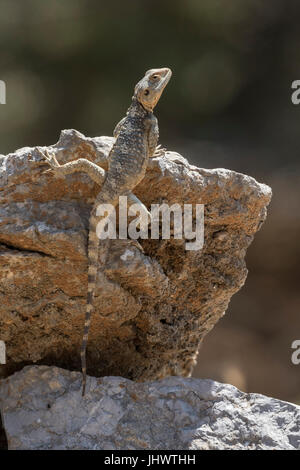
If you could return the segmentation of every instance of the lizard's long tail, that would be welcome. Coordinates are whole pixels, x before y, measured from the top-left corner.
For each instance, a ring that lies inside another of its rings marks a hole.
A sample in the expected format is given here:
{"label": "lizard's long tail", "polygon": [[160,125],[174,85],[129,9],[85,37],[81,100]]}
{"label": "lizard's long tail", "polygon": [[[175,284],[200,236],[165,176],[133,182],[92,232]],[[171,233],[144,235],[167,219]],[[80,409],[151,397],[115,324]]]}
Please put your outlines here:
{"label": "lizard's long tail", "polygon": [[[85,396],[86,382],[86,350],[91,320],[91,315],[94,308],[94,295],[97,277],[98,263],[99,241],[96,230],[99,219],[96,215],[98,206],[101,204],[109,204],[114,207],[118,204],[118,193],[114,187],[109,187],[109,182],[105,182],[100,193],[97,197],[90,215],[89,226],[88,255],[88,288],[86,309],[86,313],[83,338],[81,349],[81,358],[83,381],[82,396]],[[103,259],[103,263],[105,263],[105,259]]]}
{"label": "lizard's long tail", "polygon": [[83,381],[82,396],[86,395],[85,394],[86,382],[86,349],[91,319],[91,315],[93,310],[93,304],[94,294],[96,282],[97,273],[98,257],[98,253],[99,241],[96,233],[97,219],[94,206],[90,218],[89,229],[88,252],[88,289],[85,321],[83,338],[82,342],[81,351],[81,361],[82,367]]}

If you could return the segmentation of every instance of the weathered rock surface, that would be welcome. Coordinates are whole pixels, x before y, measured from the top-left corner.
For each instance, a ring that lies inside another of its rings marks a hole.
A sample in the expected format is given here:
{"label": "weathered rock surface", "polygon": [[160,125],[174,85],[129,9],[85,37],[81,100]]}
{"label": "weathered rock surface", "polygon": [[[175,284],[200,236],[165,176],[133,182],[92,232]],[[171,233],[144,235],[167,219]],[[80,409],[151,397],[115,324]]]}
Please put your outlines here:
{"label": "weathered rock surface", "polygon": [[27,366],[21,371],[0,382],[0,404],[2,411],[2,418],[7,436],[9,449],[172,449],[300,449],[300,407],[292,404],[261,395],[243,393],[233,386],[208,380],[174,377],[170,377],[154,382],[136,383],[120,377],[88,378],[88,394],[81,398],[81,375],[77,372],[71,372],[54,367],[40,366]]}
{"label": "weathered rock surface", "polygon": [[[151,159],[146,176],[134,192],[149,208],[152,203],[205,204],[205,243],[201,251],[185,251],[185,240],[141,240],[144,254],[128,240],[112,240],[108,259],[105,266],[106,283],[99,275],[94,312],[88,348],[88,373],[98,376],[117,375],[137,380],[154,380],[170,375],[189,375],[194,364],[200,342],[224,313],[232,295],[240,289],[246,279],[247,271],[244,259],[246,250],[265,218],[272,191],[268,186],[257,183],[253,178],[225,169],[204,170],[191,165],[177,153],[167,152],[163,157]],[[0,187],[1,191],[0,226],[0,339],[6,341],[7,351],[6,375],[25,364],[36,362],[76,369],[80,368],[80,347],[85,311],[87,276],[86,245],[89,213],[93,199],[99,188],[85,174],[76,173],[60,180],[42,172],[48,168],[35,148],[24,148],[0,158]],[[108,154],[114,139],[109,137],[87,138],[73,130],[62,132],[59,142],[48,149],[55,152],[61,164],[84,156],[107,169]]]}

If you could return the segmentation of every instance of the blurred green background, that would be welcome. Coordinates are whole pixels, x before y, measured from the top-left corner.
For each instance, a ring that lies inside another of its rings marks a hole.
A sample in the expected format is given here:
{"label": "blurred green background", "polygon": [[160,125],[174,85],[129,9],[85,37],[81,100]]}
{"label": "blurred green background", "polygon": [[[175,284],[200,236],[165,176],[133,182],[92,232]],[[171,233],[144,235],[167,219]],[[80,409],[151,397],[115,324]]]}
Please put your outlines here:
{"label": "blurred green background", "polygon": [[291,363],[291,342],[300,338],[299,248],[300,214],[298,206],[299,198],[300,166],[298,157],[300,142],[299,135],[300,107],[291,103],[291,82],[300,78],[300,31],[299,24],[300,2],[296,0],[192,0],[155,1],[129,0],[125,1],[65,0],[0,0],[0,78],[7,84],[7,105],[0,105],[0,153],[5,154],[23,146],[49,145],[57,142],[61,128],[74,128],[89,136],[109,135],[129,106],[134,86],[148,68],[166,66],[173,68],[173,77],[156,110],[160,125],[161,143],[171,150],[179,151],[193,163],[207,168],[224,167],[248,174],[272,186],[274,193],[267,221],[247,253],[249,276],[244,287],[233,299],[226,315],[205,340],[194,375],[232,383],[244,390],[267,394],[289,401],[300,402],[300,367]]}

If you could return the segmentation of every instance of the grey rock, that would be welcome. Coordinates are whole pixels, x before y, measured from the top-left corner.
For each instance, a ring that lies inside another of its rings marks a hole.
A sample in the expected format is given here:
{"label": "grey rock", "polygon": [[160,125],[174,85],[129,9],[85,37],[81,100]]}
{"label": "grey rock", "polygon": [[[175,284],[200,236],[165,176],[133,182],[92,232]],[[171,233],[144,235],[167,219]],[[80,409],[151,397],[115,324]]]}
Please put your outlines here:
{"label": "grey rock", "polygon": [[21,371],[0,382],[0,407],[10,449],[152,449],[191,450],[226,449],[263,449],[300,449],[300,407],[289,403],[257,394],[247,394],[230,385],[218,383],[211,380],[171,377],[154,382],[136,383],[120,377],[88,378],[88,389],[85,397],[81,398],[81,375],[77,372],[71,372],[54,367],[40,366],[27,366]]}
{"label": "grey rock", "polygon": [[[193,368],[201,341],[223,315],[233,294],[241,288],[247,276],[245,261],[246,250],[266,217],[266,208],[271,198],[271,189],[248,176],[224,169],[206,170],[190,165],[184,157],[172,151],[150,161],[145,178],[136,188],[136,195],[149,207],[154,203],[205,204],[205,240],[203,249],[198,251],[185,251],[185,240],[141,240],[144,253],[128,240],[112,240],[104,270],[106,277],[98,275],[95,304],[88,346],[88,371],[92,376],[116,375],[135,380],[156,380],[169,375],[189,376]],[[7,343],[7,367],[2,369],[2,376],[7,376],[23,364],[38,363],[80,370],[80,348],[85,312],[87,284],[87,256],[86,252],[89,212],[93,201],[99,189],[85,174],[77,173],[60,180],[44,173],[48,166],[36,149],[27,147],[0,158],[0,186],[1,192],[0,217],[0,339]],[[107,169],[107,156],[115,139],[108,137],[88,138],[73,129],[62,132],[58,143],[47,149],[56,153],[59,162],[64,163],[84,156]]]}

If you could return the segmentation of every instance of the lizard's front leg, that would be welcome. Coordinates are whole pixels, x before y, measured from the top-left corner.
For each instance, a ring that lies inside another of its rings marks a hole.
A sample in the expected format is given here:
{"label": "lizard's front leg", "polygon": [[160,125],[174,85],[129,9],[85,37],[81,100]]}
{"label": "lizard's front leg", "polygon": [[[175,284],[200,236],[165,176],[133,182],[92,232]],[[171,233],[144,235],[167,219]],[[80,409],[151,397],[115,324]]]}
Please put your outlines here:
{"label": "lizard's front leg", "polygon": [[93,181],[100,185],[102,185],[105,179],[106,174],[105,170],[96,164],[86,159],[82,158],[72,161],[62,165],[58,163],[54,153],[50,154],[47,150],[43,152],[38,148],[39,153],[43,156],[51,168],[44,173],[52,173],[54,177],[60,178],[73,173],[82,171],[89,175]]}
{"label": "lizard's front leg", "polygon": [[[102,168],[96,164],[86,159],[82,158],[60,165],[56,158],[54,153],[50,154],[47,150],[43,152],[38,148],[39,153],[43,156],[51,168],[44,173],[52,173],[54,177],[63,177],[66,175],[81,171],[89,175],[92,180],[101,186],[105,179],[106,175],[106,171]],[[133,193],[128,193],[128,202],[129,206],[137,203],[141,206],[141,210],[147,213],[150,218],[150,214],[145,206]]]}
{"label": "lizard's front leg", "polygon": [[166,149],[161,147],[161,145],[157,145],[158,143],[159,135],[159,131],[157,119],[153,116],[150,120],[148,126],[149,124],[148,133],[148,140],[149,158],[152,158],[165,155]]}
{"label": "lizard's front leg", "polygon": [[167,149],[162,147],[160,146],[162,145],[157,145],[155,150],[153,154],[153,155],[149,156],[152,158],[160,156],[162,156],[166,153]]}

